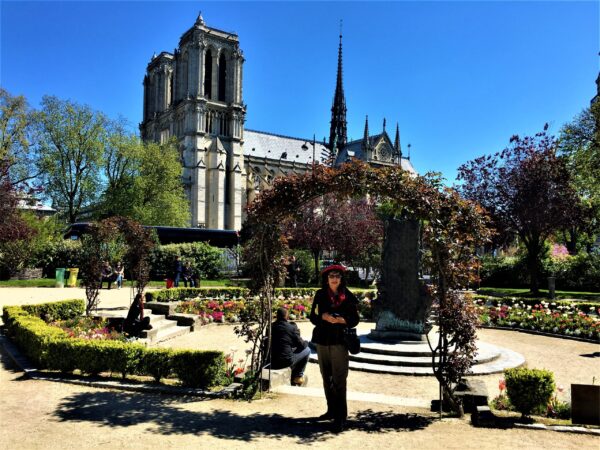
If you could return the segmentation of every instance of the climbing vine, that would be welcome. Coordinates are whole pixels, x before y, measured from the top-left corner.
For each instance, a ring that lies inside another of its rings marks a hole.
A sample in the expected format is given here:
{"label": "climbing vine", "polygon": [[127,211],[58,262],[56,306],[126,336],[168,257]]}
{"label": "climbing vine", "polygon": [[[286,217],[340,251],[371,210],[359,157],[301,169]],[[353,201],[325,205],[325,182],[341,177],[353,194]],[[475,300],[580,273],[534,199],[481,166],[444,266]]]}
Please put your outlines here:
{"label": "climbing vine", "polygon": [[[252,270],[252,288],[264,306],[261,310],[270,311],[276,282],[283,268],[281,259],[288,246],[281,232],[281,225],[288,217],[293,217],[301,206],[311,200],[327,193],[334,193],[341,198],[369,196],[387,204],[387,209],[395,214],[420,220],[423,224],[423,240],[431,255],[431,267],[434,283],[432,294],[439,304],[439,341],[434,348],[434,373],[443,389],[446,401],[460,414],[461,409],[453,394],[453,384],[470,369],[475,353],[474,327],[461,327],[454,313],[464,314],[468,305],[457,293],[457,289],[467,286],[476,276],[477,262],[473,251],[489,238],[488,220],[482,209],[474,203],[461,198],[454,190],[443,186],[440,178],[434,175],[414,176],[398,167],[375,168],[358,160],[335,168],[316,166],[313,174],[299,175],[276,179],[271,189],[263,191],[249,207],[247,225],[251,237],[246,244],[246,259]],[[255,317],[256,322],[246,325],[246,331],[254,345],[252,362],[253,374],[260,376],[259,369],[264,362],[266,351],[264,342],[269,336],[271,318],[268,314],[261,318]]]}

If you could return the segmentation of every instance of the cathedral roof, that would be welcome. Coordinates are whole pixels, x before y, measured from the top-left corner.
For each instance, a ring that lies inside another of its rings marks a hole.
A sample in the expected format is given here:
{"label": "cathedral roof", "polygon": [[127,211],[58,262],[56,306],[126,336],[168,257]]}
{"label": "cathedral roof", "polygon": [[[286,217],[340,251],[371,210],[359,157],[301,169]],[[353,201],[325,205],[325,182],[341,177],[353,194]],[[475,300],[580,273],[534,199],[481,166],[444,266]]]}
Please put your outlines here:
{"label": "cathedral roof", "polygon": [[[244,129],[244,143],[243,147],[244,155],[260,158],[266,158],[276,160],[280,159],[303,164],[312,164],[313,151],[312,144],[312,139],[305,139],[286,136],[253,130]],[[323,160],[328,151],[326,147],[321,143],[317,142],[315,145],[315,157],[318,162]],[[308,147],[305,151],[302,146]]]}
{"label": "cathedral roof", "polygon": [[[350,160],[354,158],[365,161],[367,160],[367,155],[364,154],[363,139],[359,139],[349,142],[344,146],[339,155],[337,161],[341,162]],[[417,173],[409,159],[402,157],[401,160],[401,168],[416,175]],[[382,137],[386,137],[391,144],[391,142],[385,131],[376,135],[371,135],[368,139],[371,144],[378,142]]]}

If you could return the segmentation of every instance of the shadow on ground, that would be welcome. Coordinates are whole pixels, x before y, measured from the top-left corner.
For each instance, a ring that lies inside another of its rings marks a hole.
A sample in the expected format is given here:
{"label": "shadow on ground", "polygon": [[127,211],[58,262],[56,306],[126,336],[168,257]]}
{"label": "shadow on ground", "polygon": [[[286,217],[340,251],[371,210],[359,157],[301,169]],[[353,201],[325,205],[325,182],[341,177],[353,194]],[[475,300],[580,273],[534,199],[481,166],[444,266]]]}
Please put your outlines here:
{"label": "shadow on ground", "polygon": [[[236,403],[231,401],[231,410],[215,409],[209,412],[190,411],[184,408],[185,403],[200,401],[196,398],[143,395],[109,391],[105,392],[81,393],[65,398],[54,414],[60,421],[82,421],[95,422],[106,426],[115,427],[133,426],[139,424],[156,425],[148,431],[165,435],[178,434],[209,435],[223,439],[249,442],[259,438],[270,438],[274,439],[289,438],[296,439],[298,443],[323,442],[332,437],[329,423],[317,422],[308,418],[294,418],[275,413],[268,414],[258,412],[243,416],[234,412]],[[358,413],[348,421],[348,428],[368,432],[415,431],[426,427],[435,419],[411,414],[398,414],[365,410]]]}

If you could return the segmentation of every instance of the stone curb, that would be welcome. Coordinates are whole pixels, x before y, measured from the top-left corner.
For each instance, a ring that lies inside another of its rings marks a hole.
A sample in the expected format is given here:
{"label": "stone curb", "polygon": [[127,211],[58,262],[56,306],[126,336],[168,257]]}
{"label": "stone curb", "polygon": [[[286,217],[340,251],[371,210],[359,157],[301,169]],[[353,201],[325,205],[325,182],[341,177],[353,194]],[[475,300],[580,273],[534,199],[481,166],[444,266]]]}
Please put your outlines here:
{"label": "stone curb", "polygon": [[579,426],[565,426],[555,425],[533,424],[528,424],[516,423],[513,425],[517,428],[553,431],[560,432],[568,432],[572,433],[600,436],[600,429],[591,429]]}
{"label": "stone curb", "polygon": [[529,334],[538,335],[546,337],[551,337],[563,339],[573,340],[583,342],[598,344],[600,343],[600,341],[595,340],[591,339],[572,336],[562,335],[550,333],[534,330],[530,330],[519,328],[508,327],[498,326],[480,325],[479,328],[486,329],[495,329],[500,330],[515,331]]}
{"label": "stone curb", "polygon": [[190,388],[174,386],[160,386],[156,385],[130,383],[126,381],[85,379],[84,377],[71,378],[48,374],[38,371],[24,355],[20,351],[11,340],[2,334],[0,334],[0,344],[11,359],[17,366],[29,378],[36,380],[59,382],[97,388],[114,389],[133,392],[153,393],[186,396],[193,396],[207,398],[227,398],[234,394],[241,387],[241,383],[233,383],[221,390],[213,392],[195,388]]}

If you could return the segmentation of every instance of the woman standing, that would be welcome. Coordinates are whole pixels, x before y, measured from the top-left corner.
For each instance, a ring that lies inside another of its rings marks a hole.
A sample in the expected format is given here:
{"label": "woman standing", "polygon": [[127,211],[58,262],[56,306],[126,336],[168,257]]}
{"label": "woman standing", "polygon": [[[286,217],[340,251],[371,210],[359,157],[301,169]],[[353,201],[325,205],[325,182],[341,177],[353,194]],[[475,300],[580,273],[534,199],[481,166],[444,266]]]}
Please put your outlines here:
{"label": "woman standing", "polygon": [[344,333],[346,328],[353,328],[358,324],[359,320],[356,297],[347,289],[344,275],[346,268],[340,265],[332,265],[322,270],[322,288],[316,292],[311,310],[310,319],[315,326],[312,342],[316,344],[319,364],[327,403],[327,412],[318,418],[321,420],[334,419],[334,431],[339,432],[343,431],[347,414],[346,391],[346,382],[348,374],[349,360],[348,350],[344,340]]}

